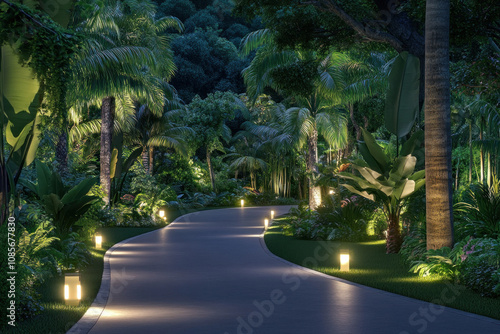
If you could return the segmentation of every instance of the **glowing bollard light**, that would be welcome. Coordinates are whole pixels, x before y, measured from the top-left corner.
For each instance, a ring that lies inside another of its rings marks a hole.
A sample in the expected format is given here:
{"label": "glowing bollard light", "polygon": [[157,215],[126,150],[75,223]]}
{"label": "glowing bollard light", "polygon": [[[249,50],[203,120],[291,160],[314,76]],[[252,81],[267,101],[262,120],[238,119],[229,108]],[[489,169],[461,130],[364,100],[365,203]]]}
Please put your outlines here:
{"label": "glowing bollard light", "polygon": [[274,215],[275,213],[272,209],[271,211],[271,219],[274,219]]}
{"label": "glowing bollard light", "polygon": [[241,203],[241,207],[244,207],[244,200],[243,199],[239,202]]}
{"label": "glowing bollard light", "polygon": [[269,219],[266,218],[264,221],[265,230],[267,230],[269,226]]}
{"label": "glowing bollard light", "polygon": [[349,251],[347,250],[341,250],[340,253],[340,271],[349,271],[349,266],[350,258]]}
{"label": "glowing bollard light", "polygon": [[95,248],[97,249],[101,249],[102,247],[102,236],[100,234],[96,234],[95,237]]}
{"label": "glowing bollard light", "polygon": [[165,220],[166,218],[166,211],[164,209],[160,209],[159,211],[159,215],[161,219]]}
{"label": "glowing bollard light", "polygon": [[82,297],[82,292],[80,280],[80,273],[65,273],[64,292],[65,305],[78,306]]}

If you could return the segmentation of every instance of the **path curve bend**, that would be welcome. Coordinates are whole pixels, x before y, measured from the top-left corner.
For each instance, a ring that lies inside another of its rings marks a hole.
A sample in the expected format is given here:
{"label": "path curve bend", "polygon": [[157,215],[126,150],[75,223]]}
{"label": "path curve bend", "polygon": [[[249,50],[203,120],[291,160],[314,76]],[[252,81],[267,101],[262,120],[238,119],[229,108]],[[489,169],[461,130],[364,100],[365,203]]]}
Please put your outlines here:
{"label": "path curve bend", "polygon": [[[272,209],[278,215],[288,212],[289,206],[238,208],[202,211],[182,216],[165,228],[135,237],[115,246],[106,253],[102,287],[94,303],[85,315],[68,333],[73,334],[313,334],[347,333],[358,334],[461,333],[500,333],[500,321],[381,291],[338,279],[292,264],[273,255],[268,251],[262,239],[264,219]],[[451,286],[436,298],[460,298],[460,292]],[[333,251],[326,246],[315,253],[318,257],[333,256]]]}

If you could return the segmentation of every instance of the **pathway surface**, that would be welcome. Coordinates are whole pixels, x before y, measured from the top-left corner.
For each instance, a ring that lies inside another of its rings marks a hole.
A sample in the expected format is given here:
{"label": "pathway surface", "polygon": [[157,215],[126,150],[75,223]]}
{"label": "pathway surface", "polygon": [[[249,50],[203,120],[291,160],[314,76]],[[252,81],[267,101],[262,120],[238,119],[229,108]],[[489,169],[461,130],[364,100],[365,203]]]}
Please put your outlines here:
{"label": "pathway surface", "polygon": [[[264,333],[268,334],[385,333],[500,333],[500,321],[459,311],[346,282],[293,265],[270,254],[262,241],[263,219],[269,215],[270,207],[225,209],[199,212],[183,216],[166,228],[137,237],[108,251],[111,270],[109,297],[102,313],[95,307],[69,333],[87,333],[90,327],[90,334],[250,334]],[[436,297],[437,301],[460,297],[460,292],[451,286]],[[315,257],[335,256],[334,251],[326,247],[317,249]],[[277,214],[286,213],[290,207],[273,207]],[[106,278],[104,277],[99,299],[106,293]]]}

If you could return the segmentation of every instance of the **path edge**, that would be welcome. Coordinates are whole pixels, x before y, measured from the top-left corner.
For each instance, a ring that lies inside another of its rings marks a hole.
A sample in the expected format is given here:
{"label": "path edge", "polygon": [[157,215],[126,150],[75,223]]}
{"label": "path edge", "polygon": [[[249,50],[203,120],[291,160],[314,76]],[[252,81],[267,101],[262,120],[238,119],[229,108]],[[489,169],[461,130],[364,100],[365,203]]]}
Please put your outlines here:
{"label": "path edge", "polygon": [[[414,303],[426,303],[430,305],[433,304],[432,302],[425,301],[410,297],[379,289],[343,279],[335,276],[330,275],[305,267],[299,265],[295,263],[289,261],[276,255],[269,250],[264,239],[265,235],[265,231],[261,235],[259,239],[261,246],[266,253],[271,257],[284,263],[292,267],[309,273],[315,275],[319,276],[335,281],[355,286],[362,289],[367,289],[382,294],[400,297]],[[452,312],[464,316],[466,316],[480,320],[489,322],[495,324],[500,325],[500,320],[477,314],[453,308],[437,304],[441,307],[444,307],[446,311]]]}
{"label": "path edge", "polygon": [[114,251],[137,238],[141,237],[148,234],[157,232],[163,229],[167,229],[180,219],[192,215],[197,214],[201,211],[196,211],[179,216],[173,221],[165,227],[131,237],[120,242],[114,245],[106,251],[103,261],[104,265],[100,288],[93,302],[84,314],[65,334],[87,334],[92,329],[99,319],[103,312],[109,298],[110,291],[111,277],[110,257]]}

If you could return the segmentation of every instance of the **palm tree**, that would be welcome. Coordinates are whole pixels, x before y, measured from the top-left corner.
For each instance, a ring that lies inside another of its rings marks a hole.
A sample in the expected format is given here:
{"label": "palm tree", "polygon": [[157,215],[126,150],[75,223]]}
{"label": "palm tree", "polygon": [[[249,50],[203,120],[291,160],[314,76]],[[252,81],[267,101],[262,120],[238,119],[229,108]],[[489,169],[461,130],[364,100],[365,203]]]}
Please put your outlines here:
{"label": "palm tree", "polygon": [[312,88],[301,96],[296,96],[295,101],[297,106],[287,110],[285,118],[285,126],[298,148],[307,145],[307,157],[306,164],[309,177],[309,207],[314,210],[321,204],[321,194],[320,187],[315,184],[314,180],[318,170],[318,154],[317,149],[318,135],[322,135],[329,144],[333,146],[347,145],[347,123],[345,115],[336,107],[340,102],[336,93],[340,88],[345,86],[337,66],[337,59],[343,57],[336,52],[320,60],[318,53],[307,51],[279,50],[274,43],[272,33],[265,29],[248,34],[242,42],[242,52],[247,54],[258,47],[257,54],[249,66],[243,71],[243,75],[249,96],[255,100],[263,91],[266,86],[287,94],[287,85],[273,77],[273,73],[289,66],[299,68],[301,63],[317,63],[313,79],[309,82]]}
{"label": "palm tree", "polygon": [[427,184],[426,189],[427,249],[436,249],[446,246],[451,248],[453,244],[452,186],[451,149],[450,90],[449,55],[449,30],[450,4],[449,0],[428,0],[426,4],[425,39],[425,165]]}
{"label": "palm tree", "polygon": [[[110,174],[111,145],[113,129],[115,122],[117,97],[123,99],[127,96],[136,101],[140,101],[148,105],[149,109],[156,114],[161,114],[167,91],[172,96],[173,88],[163,82],[163,78],[170,78],[175,70],[175,66],[172,59],[168,57],[169,52],[158,52],[163,47],[168,46],[168,40],[155,34],[170,26],[175,26],[176,20],[172,18],[155,21],[151,9],[155,7],[151,2],[147,1],[139,3],[134,1],[126,1],[122,3],[113,0],[101,6],[99,2],[94,4],[95,10],[92,15],[81,22],[79,28],[91,36],[86,42],[85,48],[80,52],[74,62],[73,79],[76,87],[73,93],[73,100],[77,109],[81,109],[84,105],[95,104],[101,106],[101,119],[100,126],[101,130],[100,179],[105,195],[104,202],[108,204],[111,187]],[[139,30],[154,33],[150,39],[150,43],[160,46],[152,50],[146,47],[127,44],[127,40],[134,42],[133,36],[135,32],[125,30],[134,28],[133,22],[144,24],[148,22],[155,27],[150,30]],[[158,66],[158,54],[162,62],[163,66]]]}
{"label": "palm tree", "polygon": [[251,180],[251,187],[258,190],[257,186],[256,173],[259,170],[265,170],[267,166],[267,163],[259,157],[262,153],[261,149],[263,144],[261,140],[250,132],[243,130],[237,133],[233,138],[233,142],[237,145],[237,153],[230,153],[225,156],[234,158],[229,167],[233,171],[249,172]]}
{"label": "palm tree", "polygon": [[269,190],[277,195],[284,196],[290,196],[293,171],[297,169],[297,150],[294,148],[291,135],[285,131],[285,117],[286,111],[283,105],[275,103],[266,96],[262,94],[258,99],[257,104],[251,109],[253,110],[251,120],[242,124],[242,129],[235,137],[244,137],[258,145],[255,155],[261,158],[265,162],[267,167],[264,176],[265,180],[263,186],[265,190]]}
{"label": "palm tree", "polygon": [[147,174],[152,175],[153,173],[154,159],[154,147],[162,147],[171,148],[187,156],[187,144],[185,140],[188,136],[193,134],[192,129],[184,126],[180,126],[176,121],[183,109],[179,109],[165,112],[161,117],[157,117],[148,109],[146,105],[141,105],[137,110],[134,120],[134,126],[127,134],[132,147],[142,147],[142,160]]}

